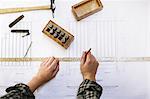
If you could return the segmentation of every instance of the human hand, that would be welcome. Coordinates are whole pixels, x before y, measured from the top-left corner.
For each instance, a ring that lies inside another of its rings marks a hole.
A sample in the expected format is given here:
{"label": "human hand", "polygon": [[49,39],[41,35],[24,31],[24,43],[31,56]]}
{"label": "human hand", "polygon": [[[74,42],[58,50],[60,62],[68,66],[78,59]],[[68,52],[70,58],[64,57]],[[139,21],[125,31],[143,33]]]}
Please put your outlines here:
{"label": "human hand", "polygon": [[98,69],[99,64],[95,57],[90,53],[92,52],[83,52],[83,54],[80,60],[80,68],[84,81],[86,79],[94,81],[96,81],[96,78],[95,78],[97,71],[97,67]]}
{"label": "human hand", "polygon": [[38,80],[39,78],[39,81],[42,81],[40,82],[45,83],[50,80],[54,78],[59,70],[59,60],[53,57],[49,58],[45,59],[45,60],[42,64],[41,62],[40,68],[36,76]]}
{"label": "human hand", "polygon": [[40,68],[38,72],[34,78],[28,83],[28,87],[29,86],[31,91],[33,92],[39,87],[55,77],[59,70],[59,60],[53,57],[49,58],[45,59],[45,60],[42,64],[41,62]]}

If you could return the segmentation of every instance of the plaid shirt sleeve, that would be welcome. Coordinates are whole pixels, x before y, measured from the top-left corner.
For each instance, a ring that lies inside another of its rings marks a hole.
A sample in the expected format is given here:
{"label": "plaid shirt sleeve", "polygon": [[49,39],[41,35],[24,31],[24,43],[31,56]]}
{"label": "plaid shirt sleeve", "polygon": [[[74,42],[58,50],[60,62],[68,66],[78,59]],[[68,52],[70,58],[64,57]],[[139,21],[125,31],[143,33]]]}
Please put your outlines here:
{"label": "plaid shirt sleeve", "polygon": [[93,81],[91,81],[86,79],[86,80],[83,81],[80,86],[78,90],[77,99],[100,99],[101,93],[102,95],[102,90],[103,90],[101,86],[100,85]]}
{"label": "plaid shirt sleeve", "polygon": [[7,94],[1,97],[0,98],[1,99],[35,99],[35,97],[31,91],[30,90],[28,86],[24,84],[17,84],[17,85],[10,87],[6,89]]}

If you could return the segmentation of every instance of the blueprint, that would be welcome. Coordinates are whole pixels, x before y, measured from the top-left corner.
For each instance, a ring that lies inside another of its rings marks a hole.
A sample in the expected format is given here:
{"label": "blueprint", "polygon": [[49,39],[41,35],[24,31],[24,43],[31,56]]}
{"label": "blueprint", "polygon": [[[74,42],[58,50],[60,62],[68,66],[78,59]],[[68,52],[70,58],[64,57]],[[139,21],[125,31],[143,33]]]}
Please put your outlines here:
{"label": "blueprint", "polygon": [[[102,0],[103,6],[104,4],[104,9],[101,11],[78,22],[75,19],[71,11],[71,6],[77,3],[82,0],[56,0],[56,5],[57,7],[55,15],[55,19],[52,18],[51,11],[38,11],[18,13],[12,14],[0,15],[0,57],[23,57],[31,41],[33,42],[30,50],[27,57],[46,57],[50,56],[63,57],[80,57],[83,51],[92,48],[92,53],[97,57],[112,57],[116,58],[123,57],[150,57],[150,0]],[[150,87],[150,72],[149,74],[150,67],[150,63],[146,62],[131,62],[127,63],[121,62],[100,63],[97,75],[97,82],[104,88],[103,93],[101,99],[149,99]],[[60,70],[56,78],[44,85],[39,88],[35,93],[36,99],[76,99],[77,90],[80,84],[83,80],[80,71],[80,62],[67,63],[63,62],[60,65]],[[0,95],[6,94],[4,89],[19,82],[26,83],[37,73],[40,63],[41,62],[23,62],[13,63],[4,62],[0,64]],[[64,28],[75,36],[75,39],[69,48],[66,50],[50,39],[41,32],[49,20],[52,20]],[[49,4],[49,0],[30,0],[0,0],[0,8],[28,6],[45,5]],[[31,35],[23,39],[21,34],[17,35],[11,34],[10,30],[11,30],[8,26],[13,20],[22,14],[26,17],[13,28],[19,28],[28,29],[31,31]]]}

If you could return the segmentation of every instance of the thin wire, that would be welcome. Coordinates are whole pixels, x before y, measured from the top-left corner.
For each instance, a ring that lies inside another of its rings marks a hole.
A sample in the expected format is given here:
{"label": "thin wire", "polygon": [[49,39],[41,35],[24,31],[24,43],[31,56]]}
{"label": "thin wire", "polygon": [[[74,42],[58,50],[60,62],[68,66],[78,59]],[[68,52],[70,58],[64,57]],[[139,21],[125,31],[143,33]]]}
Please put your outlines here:
{"label": "thin wire", "polygon": [[24,56],[24,59],[26,57],[32,45],[32,40]]}

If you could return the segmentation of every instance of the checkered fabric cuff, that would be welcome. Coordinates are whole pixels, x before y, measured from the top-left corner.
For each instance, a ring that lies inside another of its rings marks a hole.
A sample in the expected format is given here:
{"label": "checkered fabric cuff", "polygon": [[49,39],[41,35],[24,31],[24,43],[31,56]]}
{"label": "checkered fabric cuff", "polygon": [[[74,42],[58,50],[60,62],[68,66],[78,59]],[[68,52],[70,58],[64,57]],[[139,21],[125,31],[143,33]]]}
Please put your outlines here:
{"label": "checkered fabric cuff", "polygon": [[87,79],[83,81],[80,86],[78,92],[78,94],[82,94],[84,91],[88,90],[92,91],[96,91],[100,93],[102,92],[102,88],[99,84],[94,81],[92,81]]}
{"label": "checkered fabric cuff", "polygon": [[11,95],[12,93],[12,95],[16,93],[16,95],[20,95],[19,94],[24,97],[32,97],[32,99],[36,98],[35,97],[27,85],[21,83],[19,84],[14,85],[16,86],[12,86],[6,89],[6,93],[7,91],[8,95]]}

